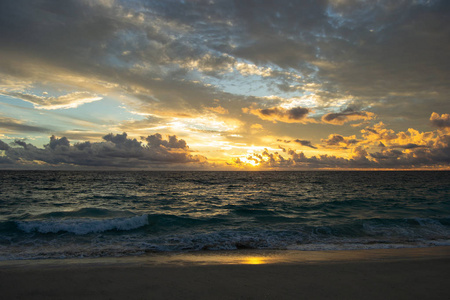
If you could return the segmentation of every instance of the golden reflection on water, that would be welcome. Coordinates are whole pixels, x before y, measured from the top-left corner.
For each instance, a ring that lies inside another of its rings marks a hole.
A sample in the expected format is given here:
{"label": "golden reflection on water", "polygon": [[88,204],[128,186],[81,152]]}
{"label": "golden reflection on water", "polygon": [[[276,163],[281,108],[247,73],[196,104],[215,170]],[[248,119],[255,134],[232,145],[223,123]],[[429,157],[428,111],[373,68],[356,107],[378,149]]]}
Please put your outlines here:
{"label": "golden reflection on water", "polygon": [[263,264],[267,263],[267,259],[266,258],[258,257],[246,257],[242,262],[242,264],[251,264],[255,265],[259,264]]}

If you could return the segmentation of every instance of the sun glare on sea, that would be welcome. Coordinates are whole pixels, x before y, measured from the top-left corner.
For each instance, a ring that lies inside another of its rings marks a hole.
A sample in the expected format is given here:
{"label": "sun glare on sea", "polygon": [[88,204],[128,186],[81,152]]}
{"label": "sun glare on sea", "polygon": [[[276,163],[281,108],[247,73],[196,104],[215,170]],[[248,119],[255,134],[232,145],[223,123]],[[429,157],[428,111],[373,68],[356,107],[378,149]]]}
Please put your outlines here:
{"label": "sun glare on sea", "polygon": [[260,264],[265,264],[266,262],[263,258],[259,257],[249,257],[245,259],[244,259],[242,263],[245,264],[251,264],[255,265]]}

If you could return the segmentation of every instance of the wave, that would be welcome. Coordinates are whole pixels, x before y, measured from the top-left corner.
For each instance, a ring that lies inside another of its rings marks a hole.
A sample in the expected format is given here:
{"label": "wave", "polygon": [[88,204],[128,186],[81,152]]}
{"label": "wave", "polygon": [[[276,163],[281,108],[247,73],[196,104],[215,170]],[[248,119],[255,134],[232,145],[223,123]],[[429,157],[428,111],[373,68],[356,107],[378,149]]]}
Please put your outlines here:
{"label": "wave", "polygon": [[120,217],[130,217],[136,215],[126,210],[115,210],[107,209],[92,207],[86,207],[77,210],[67,211],[58,211],[50,212],[34,216],[27,216],[36,219],[59,218],[63,219],[64,218],[89,218]]}
{"label": "wave", "polygon": [[[286,226],[266,227],[257,226],[253,227],[227,226],[220,222],[213,224],[212,220],[204,221],[206,224],[194,219],[165,215],[148,215],[144,214],[127,218],[38,220],[9,222],[3,223],[4,226],[14,224],[15,230],[10,237],[0,235],[0,260],[17,259],[95,257],[141,255],[150,252],[209,251],[247,249],[286,250],[299,250],[303,251],[370,249],[420,247],[450,246],[450,218],[434,219],[419,218],[405,219],[378,219],[362,220],[339,225],[312,225],[286,224]],[[101,234],[108,231],[113,234]],[[156,227],[166,230],[154,229]]]}
{"label": "wave", "polygon": [[251,224],[244,224],[229,222],[226,217],[201,219],[192,217],[161,214],[144,214],[131,217],[109,218],[34,219],[0,222],[0,259],[92,257],[110,256],[139,255],[150,252],[206,251],[248,249],[293,250],[338,250],[425,247],[450,245],[450,217],[438,218],[373,219],[355,220],[347,223],[328,225],[324,224],[306,225],[302,222],[292,223],[277,219],[274,223],[267,222]]}
{"label": "wave", "polygon": [[97,233],[114,230],[127,231],[136,229],[145,226],[149,224],[148,215],[144,213],[144,215],[125,218],[99,219],[81,218],[83,219],[66,219],[58,220],[54,219],[35,221],[21,221],[17,222],[17,227],[21,230],[27,233],[35,232],[44,233],[51,233],[66,232],[73,233],[77,235],[83,235],[91,233]]}
{"label": "wave", "polygon": [[0,222],[0,233],[12,232],[15,228],[22,232],[29,233],[33,232],[46,233],[68,232],[79,235],[102,232],[111,230],[124,231],[145,227],[149,234],[163,234],[189,231],[218,232],[230,229],[241,231],[246,231],[250,230],[259,231],[267,229],[283,232],[287,231],[294,232],[305,237],[317,238],[336,237],[372,237],[381,236],[393,238],[422,238],[426,239],[450,237],[450,218],[412,218],[390,219],[377,218],[353,220],[348,222],[312,222],[306,217],[295,214],[283,214],[265,210],[236,209],[228,214],[204,216],[161,214],[150,214],[136,215],[128,211],[113,211],[95,208],[85,208],[76,211],[66,212],[52,212],[33,216],[28,214],[17,219],[4,222]]}

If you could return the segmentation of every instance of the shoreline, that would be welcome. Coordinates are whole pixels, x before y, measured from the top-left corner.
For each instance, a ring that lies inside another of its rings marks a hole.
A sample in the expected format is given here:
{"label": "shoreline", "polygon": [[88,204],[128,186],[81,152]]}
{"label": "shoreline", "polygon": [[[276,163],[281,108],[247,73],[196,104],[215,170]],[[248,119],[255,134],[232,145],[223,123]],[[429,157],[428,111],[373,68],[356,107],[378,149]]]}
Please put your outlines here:
{"label": "shoreline", "polygon": [[0,261],[0,290],[4,299],[24,298],[29,299],[146,299],[288,299],[421,299],[445,299],[450,293],[450,246],[440,247],[388,249],[326,251],[266,250],[246,250],[210,252],[152,254],[136,257],[12,261]]}
{"label": "shoreline", "polygon": [[450,246],[434,246],[430,247],[416,247],[369,249],[341,250],[276,250],[254,249],[177,252],[157,252],[138,255],[111,257],[60,258],[40,259],[24,259],[0,261],[0,270],[10,268],[24,268],[38,266],[46,267],[94,265],[100,266],[105,265],[175,265],[182,266],[207,265],[274,264],[298,264],[321,263],[333,263],[359,261],[393,261],[397,260],[450,258]]}

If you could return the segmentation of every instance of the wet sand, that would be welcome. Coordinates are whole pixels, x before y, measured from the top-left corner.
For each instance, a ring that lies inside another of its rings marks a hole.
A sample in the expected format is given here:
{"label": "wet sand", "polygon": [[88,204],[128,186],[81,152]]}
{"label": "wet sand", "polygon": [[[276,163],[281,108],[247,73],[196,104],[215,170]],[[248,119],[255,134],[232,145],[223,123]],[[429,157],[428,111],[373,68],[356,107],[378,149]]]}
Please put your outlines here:
{"label": "wet sand", "polygon": [[2,299],[447,299],[450,294],[450,247],[434,247],[432,248],[342,251],[254,251],[204,252],[177,254],[155,254],[137,257],[112,258],[17,261],[0,262],[0,294]]}

